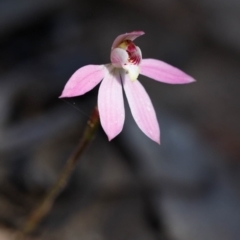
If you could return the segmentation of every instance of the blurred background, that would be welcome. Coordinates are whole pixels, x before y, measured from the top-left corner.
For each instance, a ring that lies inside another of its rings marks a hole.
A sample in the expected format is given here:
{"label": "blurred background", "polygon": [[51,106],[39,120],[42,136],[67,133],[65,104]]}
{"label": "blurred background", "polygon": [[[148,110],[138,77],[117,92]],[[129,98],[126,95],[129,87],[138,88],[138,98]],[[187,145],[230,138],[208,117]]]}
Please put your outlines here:
{"label": "blurred background", "polygon": [[93,91],[79,98],[62,100],[58,98],[65,84],[73,72],[83,65],[108,63],[112,41],[120,34],[142,29],[146,34],[134,42],[140,47],[144,58],[154,58],[163,60],[181,69],[197,79],[197,83],[186,85],[168,85],[151,80],[141,76],[139,78],[149,94],[156,110],[161,129],[161,145],[159,146],[146,137],[134,123],[126,101],[126,119],[123,132],[115,139],[109,143],[104,132],[100,129],[92,145],[84,154],[67,187],[58,198],[51,212],[34,234],[33,238],[49,240],[76,240],[238,240],[240,233],[240,110],[240,0],[82,0],[0,0],[0,7],[0,240],[10,239],[55,180],[67,158],[78,143],[87,120],[97,100],[98,87]]}

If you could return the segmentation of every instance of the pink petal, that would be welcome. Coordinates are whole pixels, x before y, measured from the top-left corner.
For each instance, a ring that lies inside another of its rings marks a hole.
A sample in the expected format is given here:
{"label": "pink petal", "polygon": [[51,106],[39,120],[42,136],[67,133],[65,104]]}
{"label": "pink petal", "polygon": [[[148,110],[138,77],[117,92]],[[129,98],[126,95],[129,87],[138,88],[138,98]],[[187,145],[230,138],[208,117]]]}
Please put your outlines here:
{"label": "pink petal", "polygon": [[118,69],[113,69],[112,73],[107,73],[101,84],[99,89],[98,100],[98,106],[101,124],[108,137],[109,141],[119,134],[122,130],[124,122],[125,116],[123,97],[120,76]]}
{"label": "pink petal", "polygon": [[144,32],[142,31],[134,31],[134,32],[122,34],[117,37],[114,41],[112,45],[112,49],[117,47],[121,42],[125,40],[129,40],[133,41],[134,40],[138,37],[144,34]]}
{"label": "pink petal", "polygon": [[73,97],[77,96],[82,95],[94,88],[104,77],[107,70],[105,66],[103,65],[87,65],[77,70],[71,77],[66,84],[60,98],[67,97]]}
{"label": "pink petal", "polygon": [[125,64],[127,63],[129,57],[127,52],[126,51],[126,50],[119,48],[114,48],[111,52],[111,57],[110,55],[111,61],[112,65],[116,67],[121,67]]}
{"label": "pink petal", "polygon": [[141,130],[151,139],[156,142],[160,144],[160,131],[159,127],[154,108],[153,107],[152,103],[147,93],[141,84],[138,80],[132,82],[127,74],[122,74],[122,78],[124,79],[124,83],[123,84],[127,99],[134,119]]}
{"label": "pink petal", "polygon": [[181,84],[190,83],[195,81],[196,80],[182,71],[162,61],[153,59],[143,59],[141,63],[140,64],[140,74],[144,75],[155,80],[166,83],[173,84]]}

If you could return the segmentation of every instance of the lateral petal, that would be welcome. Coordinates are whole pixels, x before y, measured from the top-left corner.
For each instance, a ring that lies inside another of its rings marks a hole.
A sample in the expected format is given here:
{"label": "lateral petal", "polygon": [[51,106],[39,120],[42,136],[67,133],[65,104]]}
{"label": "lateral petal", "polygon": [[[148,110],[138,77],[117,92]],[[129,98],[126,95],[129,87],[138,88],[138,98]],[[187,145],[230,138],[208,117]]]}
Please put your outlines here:
{"label": "lateral petal", "polygon": [[134,32],[122,34],[117,37],[114,41],[112,45],[112,49],[116,48],[121,42],[125,40],[129,40],[133,41],[138,37],[144,34],[146,34],[142,31],[132,31]]}
{"label": "lateral petal", "polygon": [[119,71],[118,69],[113,69],[112,73],[107,73],[102,82],[99,89],[98,100],[98,106],[101,124],[104,130],[108,137],[109,141],[118,135],[122,130],[125,118],[125,114],[123,98],[121,82]]}
{"label": "lateral petal", "polygon": [[107,72],[108,71],[104,65],[88,65],[83,67],[82,67],[75,72],[70,78],[66,84],[60,98],[67,97],[73,97],[77,96],[82,95],[91,90],[102,80]]}
{"label": "lateral petal", "polygon": [[130,80],[128,75],[123,73],[122,77],[124,80],[123,85],[133,117],[140,129],[151,139],[156,142],[160,144],[160,131],[156,115],[151,101],[147,93],[141,84],[138,80],[134,81]]}
{"label": "lateral petal", "polygon": [[140,64],[140,74],[144,75],[155,80],[166,83],[173,84],[183,84],[190,83],[196,81],[193,78],[177,68],[170,65],[162,61],[154,59],[142,59],[141,63]]}

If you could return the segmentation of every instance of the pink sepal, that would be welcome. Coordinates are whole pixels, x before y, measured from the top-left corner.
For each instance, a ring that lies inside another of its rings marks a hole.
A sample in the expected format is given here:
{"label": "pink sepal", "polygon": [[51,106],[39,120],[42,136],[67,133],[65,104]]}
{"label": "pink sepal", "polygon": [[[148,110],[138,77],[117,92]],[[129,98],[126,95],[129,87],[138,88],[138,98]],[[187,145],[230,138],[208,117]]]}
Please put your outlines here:
{"label": "pink sepal", "polygon": [[129,40],[133,41],[138,37],[144,34],[146,34],[142,31],[132,31],[134,32],[122,34],[117,37],[114,41],[112,45],[112,49],[116,48],[121,42],[125,40]]}
{"label": "pink sepal", "polygon": [[193,78],[177,68],[170,65],[162,61],[154,59],[142,59],[141,63],[140,64],[140,74],[144,75],[155,80],[166,83],[173,84],[183,84],[190,83],[196,81]]}
{"label": "pink sepal", "polygon": [[151,101],[147,93],[141,84],[138,80],[132,81],[129,78],[128,74],[123,73],[122,76],[123,81],[123,85],[126,95],[130,108],[132,114],[134,119],[141,130],[151,139],[159,144],[160,144],[160,131],[156,115]]}
{"label": "pink sepal", "polygon": [[104,130],[108,137],[109,141],[118,135],[122,130],[125,118],[124,104],[123,99],[122,89],[119,71],[118,69],[114,69],[111,73],[107,73],[101,84],[99,89],[98,100],[98,106],[101,124]]}
{"label": "pink sepal", "polygon": [[77,96],[82,95],[94,88],[104,77],[104,76],[107,71],[106,67],[103,65],[87,65],[77,70],[71,77],[66,84],[60,98],[67,97],[73,97]]}

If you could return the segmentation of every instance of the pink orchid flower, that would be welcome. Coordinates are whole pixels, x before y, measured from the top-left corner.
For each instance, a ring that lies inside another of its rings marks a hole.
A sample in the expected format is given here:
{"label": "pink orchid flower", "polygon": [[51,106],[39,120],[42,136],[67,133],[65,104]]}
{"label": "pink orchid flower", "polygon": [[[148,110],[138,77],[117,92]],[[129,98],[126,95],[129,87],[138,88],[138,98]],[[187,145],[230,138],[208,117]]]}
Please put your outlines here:
{"label": "pink orchid flower", "polygon": [[73,74],[67,83],[60,97],[73,97],[85,94],[96,86],[102,80],[99,90],[98,99],[98,106],[101,124],[110,141],[119,134],[122,130],[125,118],[125,114],[122,89],[123,86],[133,117],[140,129],[152,140],[160,144],[160,130],[154,109],[151,101],[147,93],[141,84],[137,79],[139,74],[144,75],[158,81],[171,84],[182,84],[194,82],[194,79],[180,70],[162,61],[153,59],[142,59],[141,49],[132,42],[137,38],[145,33],[142,31],[135,31],[130,33],[126,33],[118,36],[114,41],[111,50],[111,64],[99,65],[88,65],[80,68]]}

